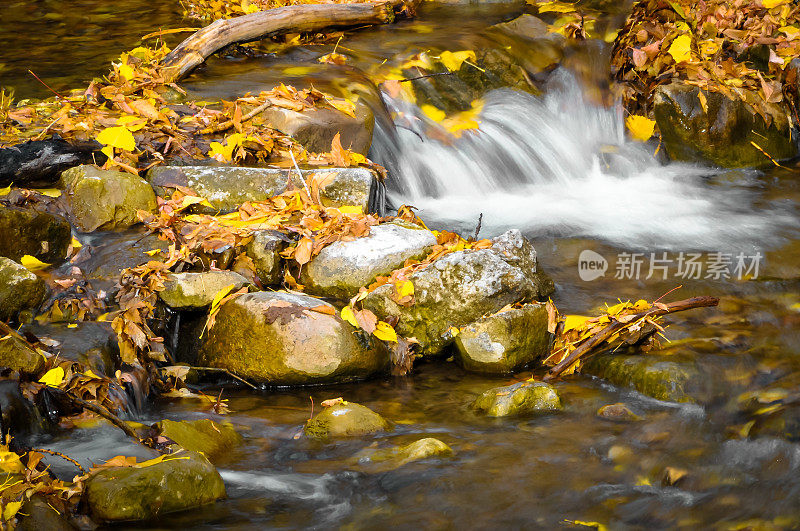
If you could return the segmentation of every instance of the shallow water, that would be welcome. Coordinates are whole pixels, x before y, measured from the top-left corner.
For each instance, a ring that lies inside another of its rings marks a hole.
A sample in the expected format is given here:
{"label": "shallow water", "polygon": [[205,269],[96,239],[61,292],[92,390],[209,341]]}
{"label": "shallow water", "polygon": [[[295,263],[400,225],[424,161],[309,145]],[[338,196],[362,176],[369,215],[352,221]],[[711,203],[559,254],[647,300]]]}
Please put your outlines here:
{"label": "shallow water", "polygon": [[[576,49],[571,72],[556,73],[543,97],[501,90],[487,95],[480,132],[451,143],[439,142],[417,109],[386,98],[388,110],[403,111],[416,131],[400,128],[397,137],[378,137],[371,156],[391,169],[391,199],[396,203],[414,203],[434,227],[457,227],[470,234],[483,213],[483,237],[518,225],[534,242],[543,266],[558,284],[554,300],[562,311],[585,313],[615,299],[654,299],[683,284],[669,299],[705,294],[723,297],[723,307],[670,316],[668,359],[695,359],[703,377],[690,391],[697,404],[664,403],[590,377],[572,376],[556,385],[565,403],[564,412],[536,417],[494,420],[476,416],[467,406],[483,390],[529,376],[491,378],[469,374],[448,360],[418,363],[412,376],[322,388],[252,392],[234,389],[226,393],[232,413],[227,418],[241,429],[246,443],[219,463],[230,499],[187,514],[171,515],[138,528],[168,529],[331,528],[571,528],[566,520],[601,522],[613,529],[708,528],[727,529],[746,524],[763,529],[800,528],[800,446],[796,435],[766,430],[744,439],[734,433],[752,417],[740,410],[739,395],[777,385],[796,391],[800,366],[800,232],[797,209],[800,190],[796,173],[779,169],[727,171],[687,164],[664,164],[652,146],[624,142],[621,113],[614,107],[598,107],[578,88],[587,78],[580,59],[600,52]],[[497,6],[478,11],[454,7],[423,11],[420,20],[349,34],[339,44],[353,59],[349,67],[322,66],[314,61],[334,44],[268,49],[273,55],[252,59],[215,59],[187,80],[186,86],[197,98],[230,97],[287,79],[326,89],[374,94],[369,66],[384,61],[399,63],[413,53],[446,45],[454,49],[472,49],[494,43],[482,30],[519,12],[519,8]],[[375,437],[321,445],[296,437],[311,412],[311,405],[336,396],[368,406],[396,423],[394,431]],[[353,459],[360,449],[408,443],[424,436],[438,437],[456,450],[453,459],[432,459],[379,473]],[[714,252],[764,256],[756,279],[684,278],[676,274],[680,254],[698,251],[706,269]],[[40,442],[84,460],[132,451],[114,431],[87,431]],[[141,414],[141,422],[214,417],[201,402],[162,400]],[[588,248],[609,260],[605,276],[585,282],[578,273],[579,255]],[[644,420],[627,425],[597,418],[598,407],[622,401]],[[644,254],[640,278],[615,278],[622,252]],[[650,253],[667,253],[666,279],[659,269],[648,279]],[[109,257],[127,245],[123,237],[96,242]],[[686,477],[673,486],[662,483],[667,467],[686,470]],[[79,79],[81,69],[73,65],[61,69],[69,79]],[[797,423],[797,410],[785,417]],[[21,72],[18,56],[10,63]]]}

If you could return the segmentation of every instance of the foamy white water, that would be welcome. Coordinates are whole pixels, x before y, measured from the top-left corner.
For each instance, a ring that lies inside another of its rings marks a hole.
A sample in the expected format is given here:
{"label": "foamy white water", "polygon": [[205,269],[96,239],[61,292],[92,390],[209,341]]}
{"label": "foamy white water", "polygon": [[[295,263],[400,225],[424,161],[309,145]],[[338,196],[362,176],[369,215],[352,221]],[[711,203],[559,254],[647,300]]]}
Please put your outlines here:
{"label": "foamy white water", "polygon": [[448,145],[426,134],[438,127],[409,102],[387,100],[388,107],[397,114],[395,133],[377,132],[372,157],[390,169],[389,200],[393,205],[410,204],[419,208],[424,219],[468,230],[475,227],[479,214],[483,214],[483,235],[493,234],[517,226],[532,234],[595,238],[622,245],[668,248],[713,248],[748,245],[761,246],[777,241],[780,227],[796,227],[797,219],[783,207],[759,205],[758,172],[750,171],[726,172],[712,168],[680,163],[661,164],[654,155],[654,146],[626,140],[621,107],[603,108],[586,103],[577,84],[565,71],[558,74],[543,98],[507,89],[490,92],[480,117],[480,127]]}

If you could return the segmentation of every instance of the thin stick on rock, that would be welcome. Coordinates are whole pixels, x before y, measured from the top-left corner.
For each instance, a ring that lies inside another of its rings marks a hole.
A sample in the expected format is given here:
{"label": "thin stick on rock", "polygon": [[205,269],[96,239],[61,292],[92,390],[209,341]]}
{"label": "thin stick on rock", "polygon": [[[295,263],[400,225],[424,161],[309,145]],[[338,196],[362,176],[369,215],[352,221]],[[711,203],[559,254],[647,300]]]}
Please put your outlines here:
{"label": "thin stick on rock", "polygon": [[[234,122],[232,119],[221,124],[201,130],[199,134],[210,134],[225,131],[234,126]],[[241,118],[241,122],[245,122],[251,119],[261,112],[273,105],[271,100],[267,99],[264,103],[253,109]]]}
{"label": "thin stick on rock", "polygon": [[107,420],[138,442],[141,442],[141,440],[135,431],[126,423],[104,407],[81,399],[66,391],[55,388],[48,388],[51,390],[61,392],[72,402],[99,415]]}
{"label": "thin stick on rock", "polygon": [[582,357],[601,344],[634,321],[654,316],[659,316],[695,308],[715,306],[719,303],[719,299],[715,297],[703,296],[673,302],[649,309],[640,313],[627,316],[625,322],[616,320],[583,342],[567,357],[547,372],[543,379],[546,383],[553,380],[578,361]]}
{"label": "thin stick on rock", "polygon": [[40,448],[31,448],[30,451],[47,454],[59,457],[71,463],[77,467],[80,471],[82,475],[86,475],[86,471],[78,461],[62,453],[52,450]]}
{"label": "thin stick on rock", "polygon": [[191,368],[195,370],[202,371],[216,372],[220,372],[224,373],[233,378],[243,383],[248,386],[254,390],[258,390],[258,387],[244,379],[234,374],[227,369],[223,368],[209,367],[198,367],[192,366]]}

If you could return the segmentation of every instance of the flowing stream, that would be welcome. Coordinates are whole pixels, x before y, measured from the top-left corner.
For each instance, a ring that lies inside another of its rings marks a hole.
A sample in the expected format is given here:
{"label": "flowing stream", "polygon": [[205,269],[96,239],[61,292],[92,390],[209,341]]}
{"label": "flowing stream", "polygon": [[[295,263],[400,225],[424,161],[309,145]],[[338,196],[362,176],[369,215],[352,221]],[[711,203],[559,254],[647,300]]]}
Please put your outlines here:
{"label": "flowing stream", "polygon": [[[569,528],[568,520],[601,522],[611,529],[714,528],[790,529],[800,527],[800,411],[786,413],[781,430],[736,436],[750,419],[740,408],[739,396],[777,386],[796,391],[800,378],[800,188],[797,173],[782,169],[724,171],[699,164],[667,163],[653,145],[625,141],[622,111],[616,105],[595,105],[594,90],[603,88],[586,73],[600,65],[608,47],[571,49],[563,65],[541,82],[539,96],[505,87],[486,92],[478,129],[449,141],[416,104],[377,93],[369,78],[371,65],[404,61],[412,54],[438,48],[471,49],[494,46],[512,50],[523,61],[534,61],[543,52],[526,39],[500,40],[486,28],[520,14],[518,6],[462,7],[424,8],[418,20],[348,34],[340,44],[350,60],[346,68],[318,64],[315,57],[331,51],[332,45],[272,48],[269,55],[253,58],[215,58],[185,82],[195,98],[230,97],[283,81],[366,94],[378,119],[371,157],[390,169],[389,202],[416,206],[430,226],[472,234],[482,214],[481,235],[487,237],[517,226],[534,242],[542,264],[558,284],[554,300],[562,311],[584,313],[616,299],[654,299],[682,284],[676,298],[705,294],[724,297],[721,309],[675,315],[666,334],[673,342],[672,359],[695,362],[703,377],[690,388],[695,404],[665,403],[591,377],[575,376],[556,384],[565,404],[564,412],[536,417],[493,420],[475,415],[467,406],[482,390],[511,381],[466,373],[450,361],[418,363],[412,376],[330,387],[252,392],[234,388],[227,395],[232,413],[226,417],[242,431],[246,444],[230,451],[219,465],[230,498],[186,514],[168,515],[139,529],[381,528],[420,529]],[[314,403],[337,396],[364,404],[396,422],[395,430],[370,440],[352,439],[322,446],[297,436]],[[455,458],[417,462],[389,472],[364,468],[354,456],[368,445],[383,447],[411,442],[424,436],[437,437],[454,448]],[[96,428],[40,436],[37,443],[72,455],[84,463],[138,450],[114,430]],[[678,257],[689,252],[699,253],[707,266],[716,252],[760,258],[756,279],[679,277]],[[196,401],[161,400],[141,411],[138,420],[217,418]],[[638,279],[616,274],[622,254],[670,258],[668,271],[648,276],[647,261]],[[583,281],[578,270],[579,258],[587,249],[609,260],[605,276]],[[622,401],[643,420],[616,424],[596,417],[598,407]],[[138,235],[107,235],[102,254],[108,268]],[[19,91],[35,86],[24,80],[24,57],[1,58]],[[0,35],[17,48],[23,40],[3,16]],[[80,65],[62,67],[63,78],[74,83],[88,77]],[[669,469],[686,472],[680,483],[662,481]],[[126,9],[144,8],[153,2],[127,0]],[[29,46],[55,49],[60,42],[43,40]],[[87,37],[80,46],[98,46]]]}

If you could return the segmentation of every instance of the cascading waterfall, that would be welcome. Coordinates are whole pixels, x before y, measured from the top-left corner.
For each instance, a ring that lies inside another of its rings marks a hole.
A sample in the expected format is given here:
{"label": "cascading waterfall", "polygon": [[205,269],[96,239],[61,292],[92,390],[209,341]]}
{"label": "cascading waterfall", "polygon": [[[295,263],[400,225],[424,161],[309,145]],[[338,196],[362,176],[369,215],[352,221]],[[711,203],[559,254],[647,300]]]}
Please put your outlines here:
{"label": "cascading waterfall", "polygon": [[772,204],[770,217],[754,212],[753,203],[758,200],[758,171],[728,171],[682,163],[661,164],[654,153],[654,145],[626,140],[622,107],[605,108],[587,103],[574,76],[563,70],[554,74],[542,98],[508,89],[488,92],[480,117],[480,130],[467,132],[450,143],[439,139],[447,136],[412,103],[383,96],[394,118],[395,130],[377,129],[371,157],[390,169],[388,200],[394,205],[409,204],[419,208],[424,218],[440,225],[456,226],[464,232],[474,228],[482,212],[485,234],[496,233],[510,227],[520,227],[533,234],[597,238],[621,245],[656,245],[663,248],[708,248],[723,245],[766,244],[765,238],[777,238],[776,226],[796,224],[793,216]]}

